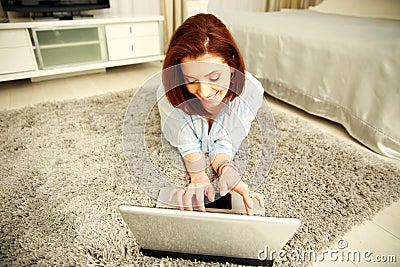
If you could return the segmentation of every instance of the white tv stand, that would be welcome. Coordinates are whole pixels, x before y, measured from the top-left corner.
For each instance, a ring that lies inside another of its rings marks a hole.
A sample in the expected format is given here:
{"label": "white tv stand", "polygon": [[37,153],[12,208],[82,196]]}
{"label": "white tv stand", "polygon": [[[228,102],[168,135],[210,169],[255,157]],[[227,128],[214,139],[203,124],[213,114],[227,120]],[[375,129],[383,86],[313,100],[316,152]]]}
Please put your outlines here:
{"label": "white tv stand", "polygon": [[38,81],[68,75],[78,74],[84,72],[103,71],[109,67],[133,64],[154,61],[164,60],[163,16],[153,16],[151,17],[107,18],[86,18],[70,20],[43,20],[33,21],[29,19],[12,20],[8,23],[0,23],[0,81],[12,80],[29,78],[33,81]]}

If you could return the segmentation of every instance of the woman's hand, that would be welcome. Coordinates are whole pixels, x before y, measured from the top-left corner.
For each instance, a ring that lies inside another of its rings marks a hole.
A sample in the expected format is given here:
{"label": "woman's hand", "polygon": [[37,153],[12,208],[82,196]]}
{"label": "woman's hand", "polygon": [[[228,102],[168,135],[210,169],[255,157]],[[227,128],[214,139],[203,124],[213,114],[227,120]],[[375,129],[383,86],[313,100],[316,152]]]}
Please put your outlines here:
{"label": "woman's hand", "polygon": [[205,176],[201,177],[196,177],[188,186],[183,189],[176,189],[171,192],[167,201],[171,201],[174,196],[176,196],[179,209],[182,210],[187,209],[185,210],[193,211],[193,206],[192,200],[194,195],[197,203],[197,207],[199,211],[205,211],[204,200],[204,196],[207,196],[210,201],[215,201],[215,188],[210,182],[209,178]]}
{"label": "woman's hand", "polygon": [[254,192],[250,192],[248,185],[241,180],[239,174],[236,169],[231,166],[226,166],[222,174],[219,178],[219,188],[221,196],[225,195],[231,190],[233,190],[242,196],[247,215],[253,215],[253,202],[252,198],[257,198],[260,207],[264,208],[264,204],[263,200],[259,194]]}

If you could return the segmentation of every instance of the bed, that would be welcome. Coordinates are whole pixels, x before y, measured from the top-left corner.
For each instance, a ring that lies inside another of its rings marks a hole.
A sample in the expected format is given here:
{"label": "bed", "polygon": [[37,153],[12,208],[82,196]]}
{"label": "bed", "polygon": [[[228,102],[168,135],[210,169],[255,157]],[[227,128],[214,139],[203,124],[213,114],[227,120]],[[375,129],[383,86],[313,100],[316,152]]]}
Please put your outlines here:
{"label": "bed", "polygon": [[212,12],[220,18],[231,31],[243,54],[248,71],[254,74],[262,82],[267,93],[277,98],[311,113],[339,123],[357,140],[372,150],[385,156],[400,159],[400,8],[399,1],[388,0],[396,5],[385,11],[391,13],[389,17],[373,14],[373,7],[363,14],[341,13],[329,6],[333,2],[326,0],[317,7],[305,10],[283,10],[279,12],[244,12],[229,10],[213,10]]}

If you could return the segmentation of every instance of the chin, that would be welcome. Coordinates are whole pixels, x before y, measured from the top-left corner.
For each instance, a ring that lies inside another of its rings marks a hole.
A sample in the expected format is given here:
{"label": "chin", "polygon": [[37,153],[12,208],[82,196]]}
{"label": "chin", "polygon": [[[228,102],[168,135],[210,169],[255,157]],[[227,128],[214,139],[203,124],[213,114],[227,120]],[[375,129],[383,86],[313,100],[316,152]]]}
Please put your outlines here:
{"label": "chin", "polygon": [[222,102],[218,100],[214,100],[212,101],[201,101],[204,106],[207,107],[215,107],[217,106]]}

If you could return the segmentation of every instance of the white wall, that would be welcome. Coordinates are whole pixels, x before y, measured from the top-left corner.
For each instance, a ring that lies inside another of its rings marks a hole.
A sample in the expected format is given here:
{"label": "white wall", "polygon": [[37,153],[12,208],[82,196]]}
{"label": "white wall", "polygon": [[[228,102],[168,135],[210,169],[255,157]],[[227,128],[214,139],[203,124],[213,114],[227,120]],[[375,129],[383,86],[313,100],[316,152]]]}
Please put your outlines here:
{"label": "white wall", "polygon": [[211,0],[209,1],[208,10],[211,12],[220,9],[228,10],[231,9],[245,11],[258,11],[262,12],[266,10],[267,0]]}
{"label": "white wall", "polygon": [[162,15],[161,8],[161,0],[110,0],[110,4],[111,8],[102,10],[91,11],[92,14],[99,15],[118,17],[142,16],[155,16]]}
{"label": "white wall", "polygon": [[184,20],[189,17],[199,13],[207,13],[209,1],[213,1],[214,0],[184,0],[183,3],[183,20]]}

